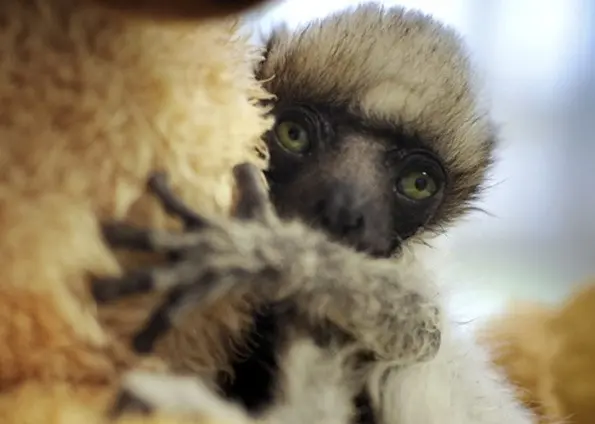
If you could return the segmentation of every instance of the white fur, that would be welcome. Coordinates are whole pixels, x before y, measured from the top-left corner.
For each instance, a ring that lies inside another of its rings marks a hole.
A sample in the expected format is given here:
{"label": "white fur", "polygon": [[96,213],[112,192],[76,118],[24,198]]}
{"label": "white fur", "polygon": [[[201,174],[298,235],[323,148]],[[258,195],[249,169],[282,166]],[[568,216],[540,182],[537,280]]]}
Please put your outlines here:
{"label": "white fur", "polygon": [[510,386],[490,364],[485,351],[475,343],[470,334],[464,334],[452,320],[444,326],[442,346],[436,358],[428,363],[414,365],[404,369],[390,371],[389,378],[385,383],[384,392],[379,394],[382,400],[381,423],[387,424],[527,424],[536,422],[530,413],[518,403],[514,397]]}
{"label": "white fur", "polygon": [[452,305],[446,297],[457,288],[448,281],[444,281],[430,276],[420,264],[420,259],[426,264],[430,258],[424,246],[418,246],[407,251],[406,257],[400,259],[416,274],[426,276],[426,282],[437,280],[438,284],[428,284],[428,287],[438,288],[436,295],[440,297],[444,312],[441,347],[436,357],[427,363],[416,364],[405,368],[378,369],[371,381],[370,390],[375,405],[380,405],[380,424],[536,424],[537,420],[514,396],[511,384],[498,372],[490,361],[487,352],[473,339],[473,332],[466,331],[465,324],[456,321],[457,311],[449,310]]}
{"label": "white fur", "polygon": [[345,424],[353,421],[354,410],[351,398],[356,391],[345,377],[345,363],[348,355],[337,354],[319,347],[309,338],[295,340],[281,360],[281,368],[284,372],[279,381],[281,402],[277,402],[271,410],[267,411],[263,421],[267,424]]}

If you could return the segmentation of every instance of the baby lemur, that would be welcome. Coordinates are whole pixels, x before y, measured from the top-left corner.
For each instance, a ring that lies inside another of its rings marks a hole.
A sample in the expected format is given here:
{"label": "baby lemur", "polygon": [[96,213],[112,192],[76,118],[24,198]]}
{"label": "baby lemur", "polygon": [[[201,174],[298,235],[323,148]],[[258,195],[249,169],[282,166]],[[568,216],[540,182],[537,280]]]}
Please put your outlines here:
{"label": "baby lemur", "polygon": [[[258,416],[270,416],[272,409],[284,420],[346,423],[350,421],[409,424],[458,423],[530,423],[529,417],[514,401],[506,384],[489,367],[475,345],[457,341],[449,326],[438,323],[439,298],[433,298],[434,285],[403,254],[414,243],[444,231],[448,225],[470,208],[480,191],[491,163],[496,136],[488,115],[481,109],[467,56],[457,34],[423,14],[369,4],[332,15],[294,32],[284,29],[273,31],[257,73],[276,98],[271,108],[277,122],[266,136],[271,164],[266,174],[275,210],[269,208],[249,166],[236,167],[240,197],[236,217],[228,220],[197,216],[164,188],[162,177],[152,179],[152,189],[170,211],[185,220],[187,232],[177,234],[131,228],[118,224],[105,226],[106,237],[113,246],[172,253],[172,263],[162,268],[133,271],[120,278],[103,278],[94,282],[94,293],[100,302],[147,290],[168,289],[167,299],[134,341],[138,350],[149,351],[184,305],[201,308],[217,298],[238,291],[255,302],[247,340],[251,340],[249,357],[229,355],[233,377],[218,382],[220,390]],[[309,391],[306,382],[336,387],[338,395],[326,405],[322,391],[301,396],[301,408],[321,409],[316,417],[276,409],[283,401]],[[318,366],[337,367],[339,378],[329,377]],[[442,333],[442,348],[435,359],[421,364],[435,355]],[[302,372],[302,389],[294,387]]]}

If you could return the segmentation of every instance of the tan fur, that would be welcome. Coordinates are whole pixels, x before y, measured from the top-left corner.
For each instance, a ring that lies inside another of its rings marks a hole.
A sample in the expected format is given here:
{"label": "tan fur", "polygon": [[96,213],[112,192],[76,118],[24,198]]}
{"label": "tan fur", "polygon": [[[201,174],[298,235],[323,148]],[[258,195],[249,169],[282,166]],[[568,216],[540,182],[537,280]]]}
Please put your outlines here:
{"label": "tan fur", "polygon": [[[168,170],[174,187],[187,202],[205,213],[226,214],[232,204],[231,166],[246,160],[265,165],[256,153],[268,121],[250,99],[266,97],[249,72],[256,55],[241,38],[235,37],[235,23],[220,21],[183,25],[173,21],[135,19],[80,0],[7,0],[0,2],[0,101],[3,107],[0,122],[0,233],[0,253],[3,259],[0,275],[0,415],[3,423],[32,422],[68,423],[101,421],[100,412],[124,370],[139,362],[123,342],[131,325],[138,325],[146,315],[148,302],[139,302],[137,309],[124,305],[99,315],[86,290],[87,273],[114,273],[128,258],[113,255],[103,243],[98,230],[98,219],[118,219],[159,227],[171,224],[145,191],[146,175],[157,168]],[[219,309],[206,315],[219,317],[225,334],[241,325],[242,317],[229,317],[228,311]],[[161,2],[162,10],[176,13],[187,2]],[[205,352],[207,363],[219,353]],[[163,422],[183,422],[163,418]]]}
{"label": "tan fur", "polygon": [[104,412],[105,405],[111,401],[111,395],[103,386],[97,387],[88,387],[62,382],[43,384],[31,381],[3,393],[0,399],[0,419],[2,423],[14,423],[23,424],[27,423],[94,424],[106,424],[111,422],[121,424],[236,424],[248,422],[244,416],[239,417],[233,413],[233,407],[227,404],[223,405],[207,391],[201,391],[196,399],[196,410],[191,413],[173,413],[167,411],[149,416],[141,416],[137,414],[130,414],[113,421],[106,418]]}
{"label": "tan fur", "polygon": [[490,348],[492,360],[498,367],[502,368],[508,377],[517,387],[517,397],[537,412],[540,418],[540,423],[564,422],[570,424],[589,424],[595,421],[595,339],[592,322],[595,315],[595,286],[590,282],[574,293],[559,306],[534,305],[521,303],[511,308],[503,315],[490,320],[480,331],[481,342]]}

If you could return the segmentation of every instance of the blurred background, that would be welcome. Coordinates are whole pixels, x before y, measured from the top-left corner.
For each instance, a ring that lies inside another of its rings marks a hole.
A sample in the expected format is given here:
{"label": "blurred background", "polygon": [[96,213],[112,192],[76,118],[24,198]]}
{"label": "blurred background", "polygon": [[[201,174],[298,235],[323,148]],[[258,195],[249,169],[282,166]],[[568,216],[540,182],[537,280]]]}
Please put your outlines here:
{"label": "blurred background", "polygon": [[[495,119],[500,124],[502,143],[499,162],[493,173],[493,186],[486,194],[482,206],[489,214],[475,214],[436,244],[448,271],[440,277],[450,279],[462,288],[453,300],[462,316],[471,320],[498,311],[511,299],[525,299],[557,303],[576,286],[595,276],[595,118],[595,2],[583,0],[388,0],[381,3],[419,9],[456,28],[463,34],[482,77]],[[292,27],[362,1],[351,0],[285,0],[277,3],[254,17],[260,27],[266,29],[281,20]]]}

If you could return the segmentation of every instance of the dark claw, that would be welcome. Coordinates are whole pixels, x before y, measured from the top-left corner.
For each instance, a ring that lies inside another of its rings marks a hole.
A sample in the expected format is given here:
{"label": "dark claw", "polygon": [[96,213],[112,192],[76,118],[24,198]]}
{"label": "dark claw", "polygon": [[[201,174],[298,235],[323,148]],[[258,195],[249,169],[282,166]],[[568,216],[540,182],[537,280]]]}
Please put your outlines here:
{"label": "dark claw", "polygon": [[166,174],[162,172],[156,172],[151,175],[148,181],[149,190],[159,199],[167,213],[182,220],[187,229],[198,229],[203,228],[208,225],[208,221],[185,204],[171,189],[168,183]]}

